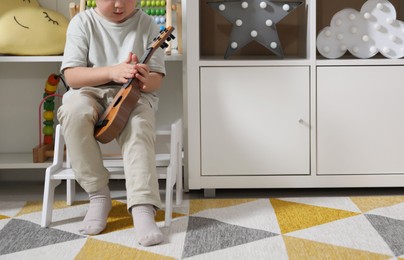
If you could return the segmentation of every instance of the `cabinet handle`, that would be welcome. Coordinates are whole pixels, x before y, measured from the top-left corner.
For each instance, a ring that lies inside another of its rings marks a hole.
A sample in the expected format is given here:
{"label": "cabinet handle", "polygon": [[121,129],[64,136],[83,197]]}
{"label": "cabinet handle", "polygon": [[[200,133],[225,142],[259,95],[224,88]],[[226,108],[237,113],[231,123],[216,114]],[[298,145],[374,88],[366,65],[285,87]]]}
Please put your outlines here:
{"label": "cabinet handle", "polygon": [[298,121],[298,122],[302,124],[303,122],[304,124],[304,120],[300,118]]}

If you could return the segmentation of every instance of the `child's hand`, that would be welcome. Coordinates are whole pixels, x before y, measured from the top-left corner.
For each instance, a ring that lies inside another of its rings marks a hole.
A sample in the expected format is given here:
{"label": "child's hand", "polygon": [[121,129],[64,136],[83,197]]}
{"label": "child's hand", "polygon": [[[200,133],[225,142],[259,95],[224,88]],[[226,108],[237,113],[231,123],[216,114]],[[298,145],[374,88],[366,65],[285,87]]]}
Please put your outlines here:
{"label": "child's hand", "polygon": [[150,77],[150,69],[148,65],[144,64],[138,64],[140,63],[136,64],[137,74],[136,72],[135,76],[139,81],[139,87],[142,91],[147,92],[148,85],[148,81]]}
{"label": "child's hand", "polygon": [[139,62],[137,56],[135,55],[133,55],[132,60],[135,65],[135,67],[136,71],[135,76],[138,80],[138,84],[141,91],[148,92],[147,89],[148,84],[150,77],[150,69],[148,65],[147,64],[137,63]]}
{"label": "child's hand", "polygon": [[132,62],[136,57],[136,55],[135,55],[131,53],[130,52],[128,57],[124,62],[114,66],[111,66],[109,71],[111,80],[117,83],[123,83],[121,84],[128,82],[128,79],[134,78],[136,73],[137,73],[136,65]]}

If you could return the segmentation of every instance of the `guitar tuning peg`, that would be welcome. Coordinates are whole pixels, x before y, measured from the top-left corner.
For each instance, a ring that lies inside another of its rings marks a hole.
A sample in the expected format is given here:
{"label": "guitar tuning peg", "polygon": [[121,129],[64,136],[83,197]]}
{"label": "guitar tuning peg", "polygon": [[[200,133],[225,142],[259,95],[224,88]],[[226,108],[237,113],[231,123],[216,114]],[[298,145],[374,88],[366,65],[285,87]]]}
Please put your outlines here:
{"label": "guitar tuning peg", "polygon": [[171,33],[170,38],[174,40],[175,38],[176,37],[172,34]]}
{"label": "guitar tuning peg", "polygon": [[165,42],[163,43],[159,46],[163,49],[164,49],[169,46],[168,45],[166,42]]}

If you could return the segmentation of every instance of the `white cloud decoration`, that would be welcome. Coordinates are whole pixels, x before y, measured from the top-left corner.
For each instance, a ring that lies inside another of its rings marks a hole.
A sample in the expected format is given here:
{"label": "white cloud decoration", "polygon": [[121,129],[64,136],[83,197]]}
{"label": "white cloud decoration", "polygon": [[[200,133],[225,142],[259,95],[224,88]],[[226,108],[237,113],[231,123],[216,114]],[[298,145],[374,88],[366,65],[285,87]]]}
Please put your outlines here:
{"label": "white cloud decoration", "polygon": [[322,56],[332,59],[341,57],[348,51],[357,58],[371,58],[379,52],[384,56],[388,58],[400,58],[404,56],[404,22],[397,20],[394,6],[388,0],[369,0],[364,3],[359,13],[356,9],[348,8],[344,9],[336,13],[331,20],[330,26],[324,28],[317,36],[317,49]]}

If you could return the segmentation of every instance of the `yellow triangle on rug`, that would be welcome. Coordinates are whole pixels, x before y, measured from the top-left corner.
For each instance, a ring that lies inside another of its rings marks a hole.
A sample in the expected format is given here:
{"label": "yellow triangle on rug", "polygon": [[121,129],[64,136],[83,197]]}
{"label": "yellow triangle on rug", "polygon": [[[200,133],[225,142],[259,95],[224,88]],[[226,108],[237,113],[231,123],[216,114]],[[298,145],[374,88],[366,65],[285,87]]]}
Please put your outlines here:
{"label": "yellow triangle on rug", "polygon": [[189,210],[189,215],[192,215],[201,211],[209,209],[229,207],[239,205],[245,203],[251,202],[256,200],[258,199],[195,199],[190,201]]}
{"label": "yellow triangle on rug", "polygon": [[283,234],[306,228],[345,218],[358,215],[359,213],[341,210],[298,203],[280,200],[281,199],[269,199],[273,207],[277,217],[282,234]]}
{"label": "yellow triangle on rug", "polygon": [[364,213],[377,208],[391,206],[399,203],[404,202],[404,196],[356,196],[358,197],[353,196],[355,197],[350,197],[351,199],[358,207]]}
{"label": "yellow triangle on rug", "polygon": [[289,259],[307,259],[314,260],[333,259],[337,260],[342,259],[361,259],[384,260],[391,259],[391,256],[383,255],[370,252],[327,244],[299,238],[291,237],[284,235],[283,237],[286,248],[287,248]]}
{"label": "yellow triangle on rug", "polygon": [[146,259],[151,260],[158,259],[164,260],[175,259],[173,258],[156,254],[149,252],[112,243],[106,242],[96,239],[88,238],[85,244],[75,258],[75,260],[95,260],[104,259],[135,260],[137,259],[142,260]]}
{"label": "yellow triangle on rug", "polygon": [[[42,211],[42,207],[43,205],[42,201],[27,201],[23,208],[20,210],[16,216],[20,216],[26,214],[35,213],[33,212],[38,212]],[[67,205],[66,201],[65,201],[57,200],[59,201],[54,201],[53,205],[53,209],[61,209],[71,207],[70,205]],[[75,201],[72,206],[81,205],[89,202],[87,201]]]}

